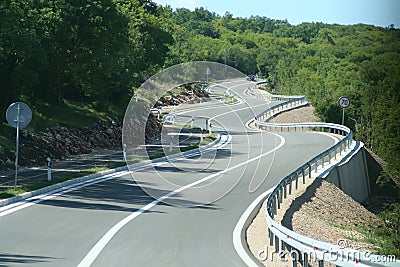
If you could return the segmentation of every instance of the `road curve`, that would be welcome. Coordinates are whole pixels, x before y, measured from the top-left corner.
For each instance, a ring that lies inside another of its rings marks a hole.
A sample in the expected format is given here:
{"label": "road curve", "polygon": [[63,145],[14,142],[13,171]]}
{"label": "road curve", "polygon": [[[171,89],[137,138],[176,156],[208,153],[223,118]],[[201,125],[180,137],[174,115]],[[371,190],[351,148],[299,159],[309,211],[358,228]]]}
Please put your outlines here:
{"label": "road curve", "polygon": [[[224,105],[191,111],[185,111],[184,115],[214,117],[215,122],[214,129],[230,136],[229,143],[218,149],[213,160],[206,169],[200,168],[203,158],[166,163],[157,167],[157,171],[174,183],[181,186],[212,180],[212,188],[216,190],[231,179],[237,179],[236,185],[219,199],[209,205],[180,205],[185,201],[183,189],[175,194],[167,191],[158,193],[169,200],[168,204],[150,197],[132,179],[128,173],[121,173],[112,179],[75,190],[6,215],[0,214],[0,266],[160,266],[245,266],[235,250],[232,238],[232,234],[238,220],[249,205],[262,193],[274,186],[284,177],[312,157],[331,146],[335,141],[327,136],[312,132],[290,133],[276,133],[260,132],[245,128],[243,124],[253,118],[258,113],[266,109],[264,100],[243,94],[253,83],[242,80],[229,82],[224,85],[244,99],[245,103],[229,106]],[[142,180],[153,181],[155,173],[146,169],[137,171]],[[149,182],[148,186],[158,190],[157,185]]]}

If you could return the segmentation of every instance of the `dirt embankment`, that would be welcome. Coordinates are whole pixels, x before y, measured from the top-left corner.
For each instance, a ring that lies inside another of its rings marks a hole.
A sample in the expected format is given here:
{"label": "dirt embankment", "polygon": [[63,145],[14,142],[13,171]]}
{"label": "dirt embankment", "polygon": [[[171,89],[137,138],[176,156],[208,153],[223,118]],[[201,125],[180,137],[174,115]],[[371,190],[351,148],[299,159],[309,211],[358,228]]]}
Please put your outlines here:
{"label": "dirt embankment", "polygon": [[314,239],[334,244],[342,245],[365,251],[374,251],[376,247],[363,241],[368,237],[365,234],[353,229],[367,229],[373,225],[381,225],[381,220],[375,215],[331,183],[321,179],[317,179],[310,185],[302,196],[293,201],[282,220],[281,224],[298,233]]}
{"label": "dirt embankment", "polygon": [[318,117],[314,115],[314,109],[316,109],[312,106],[306,106],[308,107],[304,107],[281,113],[278,116],[271,120],[271,122],[276,123],[288,123],[292,122],[294,123],[311,122],[315,122],[319,121]]}

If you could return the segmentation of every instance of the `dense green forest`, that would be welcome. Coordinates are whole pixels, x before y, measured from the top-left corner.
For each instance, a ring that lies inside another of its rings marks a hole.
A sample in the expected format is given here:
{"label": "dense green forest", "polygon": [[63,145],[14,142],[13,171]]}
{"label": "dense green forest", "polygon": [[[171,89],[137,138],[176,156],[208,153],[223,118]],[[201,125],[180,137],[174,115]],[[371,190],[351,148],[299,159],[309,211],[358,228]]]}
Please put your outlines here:
{"label": "dense green forest", "polygon": [[78,108],[87,112],[122,116],[125,108],[134,91],[143,81],[163,68],[179,63],[198,60],[204,60],[225,63],[246,73],[257,73],[267,78],[269,91],[291,94],[305,94],[316,108],[317,115],[324,121],[340,123],[341,113],[337,105],[339,95],[348,95],[353,103],[346,113],[346,124],[354,130],[357,138],[388,162],[387,173],[398,175],[400,168],[400,123],[397,117],[400,111],[400,31],[391,25],[385,28],[362,24],[347,26],[318,23],[305,23],[295,26],[284,20],[277,20],[264,17],[237,18],[228,12],[222,17],[201,7],[193,11],[182,8],[174,10],[168,7],[161,7],[148,0],[2,0],[0,4],[1,13],[0,22],[0,111],[3,115],[8,105],[14,101],[21,100],[30,104],[35,110],[33,128],[45,125],[57,113],[52,111],[63,107]]}

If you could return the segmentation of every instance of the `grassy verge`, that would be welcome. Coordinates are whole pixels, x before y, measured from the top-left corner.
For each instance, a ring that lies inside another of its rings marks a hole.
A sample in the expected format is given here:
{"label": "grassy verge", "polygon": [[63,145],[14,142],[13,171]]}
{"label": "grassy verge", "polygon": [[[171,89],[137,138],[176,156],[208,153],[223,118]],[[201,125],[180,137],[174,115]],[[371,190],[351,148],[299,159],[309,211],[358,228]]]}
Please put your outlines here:
{"label": "grassy verge", "polygon": [[110,169],[115,168],[119,165],[125,165],[121,163],[122,164],[114,164],[98,167],[90,168],[90,169],[72,173],[61,177],[56,177],[50,181],[45,180],[36,182],[18,187],[15,189],[11,188],[4,191],[0,193],[0,199],[10,198],[24,193],[36,190],[49,186],[56,184],[76,178],[96,173]]}
{"label": "grassy verge", "polygon": [[224,104],[233,104],[238,102],[238,99],[234,97],[229,97],[229,98],[224,100]]}
{"label": "grassy verge", "polygon": [[380,249],[378,251],[379,253],[387,255],[394,255],[398,258],[400,258],[400,203],[394,203],[387,206],[383,212],[379,214],[379,217],[383,219],[384,225],[383,227],[374,227],[372,230],[372,237],[379,242]]}
{"label": "grassy verge", "polygon": [[388,255],[393,255],[397,258],[400,258],[400,249],[399,228],[398,224],[400,220],[398,216],[400,207],[400,203],[396,203],[392,208],[385,211],[379,215],[383,222],[381,225],[376,224],[372,225],[364,226],[354,226],[352,227],[335,224],[331,224],[335,227],[343,230],[354,231],[360,233],[362,237],[358,238],[351,236],[343,236],[348,240],[356,242],[360,242],[372,245],[375,249],[371,252],[375,254]]}

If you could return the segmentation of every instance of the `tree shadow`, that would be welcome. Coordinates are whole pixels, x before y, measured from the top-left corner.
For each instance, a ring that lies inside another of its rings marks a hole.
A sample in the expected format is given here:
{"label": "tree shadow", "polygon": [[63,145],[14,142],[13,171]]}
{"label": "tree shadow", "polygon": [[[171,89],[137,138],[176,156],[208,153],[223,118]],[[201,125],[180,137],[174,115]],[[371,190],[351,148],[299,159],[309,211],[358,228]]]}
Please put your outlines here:
{"label": "tree shadow", "polygon": [[0,256],[0,267],[4,267],[8,266],[12,263],[17,264],[34,264],[38,265],[38,264],[46,262],[51,259],[55,259],[51,257],[42,256],[38,256],[24,255],[17,254],[1,253]]}
{"label": "tree shadow", "polygon": [[[153,202],[156,198],[164,196],[172,191],[158,189],[148,186],[140,186],[135,182],[126,178],[120,177],[103,182],[70,192],[66,195],[53,199],[48,200],[40,203],[42,205],[61,207],[65,208],[110,211],[136,212],[139,211],[145,213],[164,213],[161,211],[147,210],[143,212],[142,207]],[[212,204],[207,205],[197,202],[184,199],[182,194],[176,193],[168,198],[167,202],[160,202],[156,205],[163,206],[169,206],[188,207],[200,209],[206,209],[217,210],[219,208]]]}

